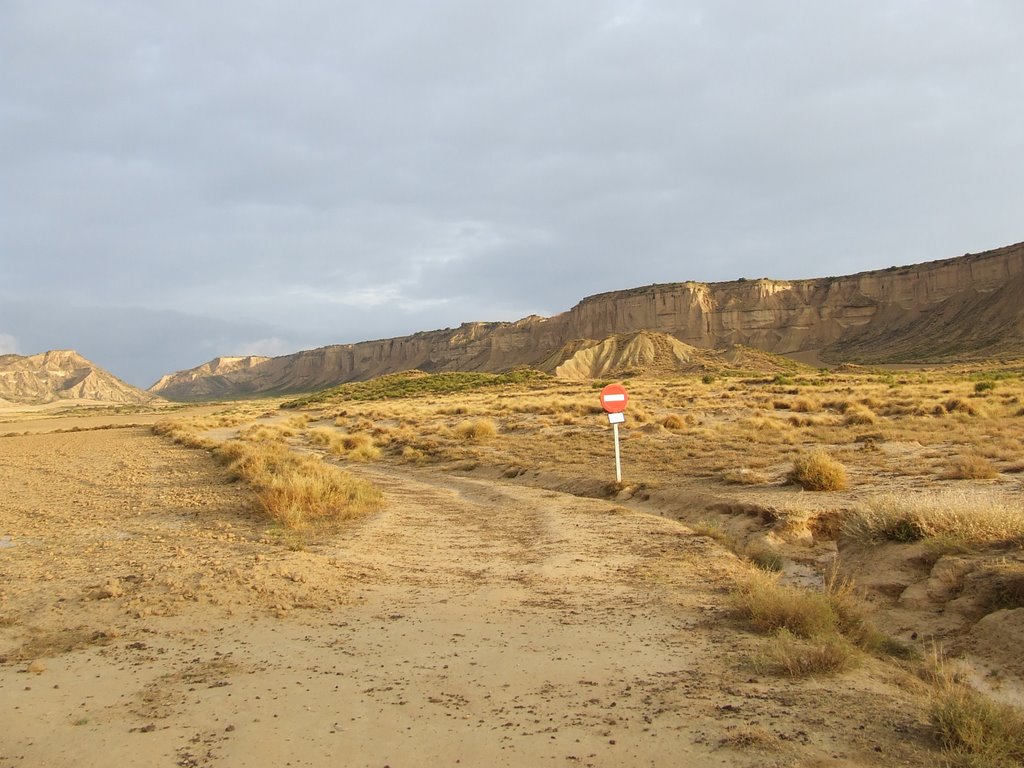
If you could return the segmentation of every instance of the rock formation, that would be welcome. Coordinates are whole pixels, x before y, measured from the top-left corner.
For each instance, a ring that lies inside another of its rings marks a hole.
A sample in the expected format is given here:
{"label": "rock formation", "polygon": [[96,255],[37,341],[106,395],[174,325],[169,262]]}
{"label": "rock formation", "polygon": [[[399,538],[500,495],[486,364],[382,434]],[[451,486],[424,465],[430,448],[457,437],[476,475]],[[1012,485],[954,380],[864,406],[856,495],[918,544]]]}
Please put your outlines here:
{"label": "rock formation", "polygon": [[166,375],[148,389],[152,392],[157,392],[166,397],[173,399],[209,399],[230,396],[232,391],[227,374],[243,372],[270,360],[270,357],[250,356],[238,356],[236,357],[219,357],[194,368]]}
{"label": "rock formation", "polygon": [[600,341],[573,341],[540,367],[560,378],[576,379],[614,378],[628,376],[665,376],[688,374],[718,373],[729,368],[751,370],[767,373],[790,370],[798,366],[793,362],[761,351],[735,345],[723,350],[692,347],[665,333],[650,331],[642,331],[634,333],[614,335]]}
{"label": "rock formation", "polygon": [[426,371],[459,370],[498,371],[521,365],[556,367],[592,342],[616,335],[648,330],[666,334],[691,347],[711,349],[741,345],[777,354],[817,356],[828,362],[934,362],[1024,354],[1024,243],[979,254],[840,277],[790,281],[763,279],[713,283],[683,282],[612,292],[586,298],[569,311],[550,318],[531,316],[513,323],[467,323],[458,328],[418,333],[405,337],[326,347],[273,358],[231,372],[198,374],[191,382],[168,376],[150,390],[174,399],[196,399],[213,396],[308,391],[348,381],[417,368]]}
{"label": "rock formation", "polygon": [[154,396],[128,384],[71,350],[57,350],[29,356],[8,354],[0,356],[0,401],[24,404],[42,404],[60,400],[134,404],[152,401]]}

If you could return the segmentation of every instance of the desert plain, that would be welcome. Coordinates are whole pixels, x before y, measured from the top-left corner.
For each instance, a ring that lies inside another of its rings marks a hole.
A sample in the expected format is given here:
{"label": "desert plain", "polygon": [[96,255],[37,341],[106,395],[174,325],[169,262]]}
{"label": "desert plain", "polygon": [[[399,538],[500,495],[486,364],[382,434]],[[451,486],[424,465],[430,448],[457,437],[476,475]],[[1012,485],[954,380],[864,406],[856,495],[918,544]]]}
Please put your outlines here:
{"label": "desert plain", "polygon": [[994,363],[913,369],[782,367],[689,376],[622,377],[631,397],[622,434],[623,482],[615,482],[610,428],[597,400],[602,381],[571,381],[538,374],[398,374],[302,397],[182,405],[4,408],[0,415],[0,766],[407,766],[428,765],[731,766],[1018,765],[1022,759],[1024,690],[1024,365]]}

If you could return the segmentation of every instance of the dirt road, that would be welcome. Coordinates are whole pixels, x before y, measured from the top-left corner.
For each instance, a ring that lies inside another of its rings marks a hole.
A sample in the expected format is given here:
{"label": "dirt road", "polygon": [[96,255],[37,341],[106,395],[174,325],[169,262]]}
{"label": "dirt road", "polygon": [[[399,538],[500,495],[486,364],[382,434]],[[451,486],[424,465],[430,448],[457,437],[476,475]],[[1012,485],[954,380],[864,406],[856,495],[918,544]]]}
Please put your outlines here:
{"label": "dirt road", "polygon": [[727,593],[738,564],[733,556],[679,524],[600,501],[432,472],[383,467],[356,469],[386,490],[386,511],[352,524],[340,537],[301,548],[248,512],[249,493],[226,479],[206,453],[176,447],[138,428],[0,438],[0,768],[39,766],[404,766],[934,765],[920,706],[885,667],[872,663],[844,676],[802,682],[756,675],[748,662],[765,640],[744,631],[729,615]]}

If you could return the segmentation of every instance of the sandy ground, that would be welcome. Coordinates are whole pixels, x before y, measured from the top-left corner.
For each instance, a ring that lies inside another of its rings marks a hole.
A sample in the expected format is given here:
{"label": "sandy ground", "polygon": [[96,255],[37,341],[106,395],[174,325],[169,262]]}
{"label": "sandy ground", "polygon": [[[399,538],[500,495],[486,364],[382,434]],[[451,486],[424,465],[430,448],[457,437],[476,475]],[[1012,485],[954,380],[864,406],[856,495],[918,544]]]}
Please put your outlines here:
{"label": "sandy ground", "polygon": [[765,643],[730,618],[727,593],[738,562],[714,542],[671,520],[626,510],[614,503],[427,470],[359,469],[387,492],[385,511],[350,525],[339,537],[306,547],[270,529],[250,512],[249,492],[228,482],[206,453],[173,446],[140,428],[2,437],[0,450],[0,768],[39,766],[244,766],[593,765],[864,766],[937,764],[920,703],[892,669],[872,662],[842,676],[799,681],[756,675],[748,661]]}

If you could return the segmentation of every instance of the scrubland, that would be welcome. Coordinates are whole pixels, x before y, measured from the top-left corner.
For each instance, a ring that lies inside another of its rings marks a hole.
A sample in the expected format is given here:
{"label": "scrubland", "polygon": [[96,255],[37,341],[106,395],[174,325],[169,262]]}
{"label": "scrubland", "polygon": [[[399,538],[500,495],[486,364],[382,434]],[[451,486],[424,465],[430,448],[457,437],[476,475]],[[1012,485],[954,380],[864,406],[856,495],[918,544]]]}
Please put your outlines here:
{"label": "scrubland", "polygon": [[[173,413],[152,431],[223,465],[226,480],[252,489],[252,509],[285,534],[269,538],[304,552],[336,546],[354,521],[368,520],[383,507],[381,488],[413,481],[425,488],[462,488],[463,493],[556,495],[611,502],[621,515],[654,515],[683,523],[724,557],[717,582],[729,609],[712,620],[743,640],[727,665],[738,675],[788,686],[824,679],[826,688],[883,677],[921,706],[930,739],[948,765],[996,766],[1021,764],[1024,735],[1024,663],[1019,654],[1024,628],[1024,366],[994,365],[906,371],[799,368],[778,376],[737,371],[716,375],[622,379],[631,395],[622,437],[624,483],[615,483],[611,429],[597,401],[602,382],[567,382],[526,371],[509,374],[402,374],[305,396],[223,404]],[[720,739],[719,746],[771,755],[786,747],[777,730],[753,719]],[[657,569],[644,576],[663,586],[682,576]],[[503,518],[520,514],[518,506],[494,503]],[[548,526],[559,520],[558,503],[553,501]],[[602,521],[610,533],[625,516]],[[539,528],[516,537],[529,542]],[[463,515],[458,525],[477,526]]]}

